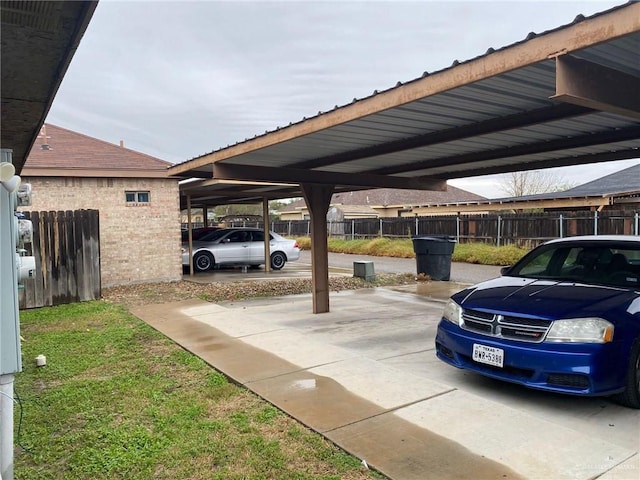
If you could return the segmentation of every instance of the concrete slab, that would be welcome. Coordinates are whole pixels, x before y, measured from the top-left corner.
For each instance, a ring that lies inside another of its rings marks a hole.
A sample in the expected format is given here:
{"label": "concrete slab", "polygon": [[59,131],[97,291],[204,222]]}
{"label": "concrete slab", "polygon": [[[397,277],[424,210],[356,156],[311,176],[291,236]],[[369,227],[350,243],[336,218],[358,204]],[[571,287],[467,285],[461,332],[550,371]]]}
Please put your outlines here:
{"label": "concrete slab", "polygon": [[578,397],[556,394],[523,388],[519,386],[484,377],[464,370],[460,370],[452,367],[444,368],[442,362],[436,358],[434,350],[429,350],[399,357],[384,359],[381,363],[405,371],[409,371],[418,376],[449,385],[454,388],[494,402],[500,405],[515,406],[521,411],[571,429],[593,438],[605,438],[616,445],[637,451],[640,447],[640,411],[625,408],[604,397]]}
{"label": "concrete slab", "polygon": [[627,480],[640,478],[640,455],[636,454],[631,458],[613,468],[599,477],[597,478],[600,480]]}
{"label": "concrete slab", "polygon": [[384,413],[385,409],[350,392],[337,382],[330,378],[316,375],[308,371],[300,371],[280,376],[248,383],[246,386],[293,417],[314,430],[321,433],[370,418]]}
{"label": "concrete slab", "polygon": [[342,348],[324,344],[315,340],[307,338],[303,333],[287,330],[278,330],[242,338],[243,341],[252,346],[268,351],[293,364],[297,365],[301,368],[309,368],[327,364],[355,357],[354,353]]}
{"label": "concrete slab", "polygon": [[308,338],[312,337],[325,345],[333,345],[348,349],[370,358],[379,359],[392,357],[432,348],[437,324],[440,319],[443,301],[436,301],[405,292],[397,292],[386,289],[367,289],[356,291],[346,291],[332,294],[331,298],[333,303],[340,306],[329,312],[317,316],[311,312],[311,295],[300,295],[289,298],[285,302],[272,299],[254,299],[243,302],[235,302],[225,305],[234,311],[233,318],[241,317],[250,323],[257,320],[265,331],[268,325],[273,329],[284,328],[301,332]]}
{"label": "concrete slab", "polygon": [[395,412],[399,417],[458,443],[474,453],[507,465],[528,478],[579,479],[595,477],[632,457],[635,452],[615,445],[602,438],[593,438],[543,419],[459,390],[455,390],[431,400],[404,408]]}
{"label": "concrete slab", "polygon": [[406,480],[446,480],[450,479],[487,480],[499,479],[516,480],[525,478],[506,465],[483,457],[470,451],[452,440],[424,429],[391,413],[387,413],[358,423],[352,424],[324,433],[326,437],[353,455],[367,462],[391,479]]}
{"label": "concrete slab", "polygon": [[282,329],[282,327],[266,323],[251,315],[230,315],[230,310],[222,307],[222,311],[216,310],[209,312],[203,312],[201,311],[196,314],[190,315],[194,310],[193,308],[180,309],[181,313],[212,327],[230,336],[235,338],[269,332]]}
{"label": "concrete slab", "polygon": [[406,372],[383,365],[376,361],[362,357],[357,357],[311,369],[310,372],[333,379],[349,391],[378,405],[388,410],[396,409],[452,391],[450,386],[426,380]]}
{"label": "concrete slab", "polygon": [[[177,302],[179,303],[148,306],[133,308],[131,312],[184,348],[190,351],[218,370],[222,372],[237,383],[242,384],[266,378],[275,377],[300,370],[300,366],[294,365],[267,351],[254,348],[242,341],[232,338],[207,324],[185,315],[181,311],[192,306],[190,302]],[[202,302],[202,306],[206,306],[206,302]]]}
{"label": "concrete slab", "polygon": [[530,390],[461,371],[437,361],[433,351],[433,336],[449,289],[439,287],[424,291],[381,289],[331,294],[332,312],[320,315],[311,314],[310,296],[256,299],[222,305],[196,301],[134,309],[133,313],[229,376],[393,479],[458,478],[518,478],[545,479],[549,478],[626,480],[639,478],[638,455],[640,448],[640,411],[623,408],[605,399],[569,397]]}

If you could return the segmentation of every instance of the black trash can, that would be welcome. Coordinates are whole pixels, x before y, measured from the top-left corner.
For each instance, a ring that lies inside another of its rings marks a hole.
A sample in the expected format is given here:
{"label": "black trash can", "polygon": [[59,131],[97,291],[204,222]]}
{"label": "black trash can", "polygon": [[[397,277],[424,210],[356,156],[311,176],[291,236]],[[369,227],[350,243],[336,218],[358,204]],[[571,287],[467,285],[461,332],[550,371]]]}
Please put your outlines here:
{"label": "black trash can", "polygon": [[431,279],[439,281],[450,281],[451,258],[456,242],[454,238],[448,237],[415,237],[412,239],[414,250],[416,256],[417,274],[423,274],[428,275]]}

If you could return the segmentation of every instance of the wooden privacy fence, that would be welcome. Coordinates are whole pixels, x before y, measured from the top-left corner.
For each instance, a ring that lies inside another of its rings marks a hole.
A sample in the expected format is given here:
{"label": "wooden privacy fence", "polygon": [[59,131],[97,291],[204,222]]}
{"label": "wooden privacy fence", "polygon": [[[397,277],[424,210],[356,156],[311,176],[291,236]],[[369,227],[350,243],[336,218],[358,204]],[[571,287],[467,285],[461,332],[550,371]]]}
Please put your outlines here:
{"label": "wooden privacy fence", "polygon": [[[480,242],[498,245],[515,245],[525,248],[532,248],[547,240],[569,236],[599,234],[619,234],[640,235],[640,213],[632,210],[591,212],[591,211],[496,214],[458,215],[365,219],[356,219],[340,221],[327,221],[328,236],[350,240],[380,237],[397,238],[408,238],[433,235],[453,237],[459,242]],[[290,237],[310,236],[310,221],[306,220],[270,221],[270,229],[282,235]],[[239,222],[228,226],[262,227],[262,222]]]}
{"label": "wooden privacy fence", "polygon": [[22,282],[24,288],[20,288],[20,308],[35,308],[98,299],[101,295],[99,224],[99,210],[78,210],[71,211],[24,212],[25,217],[33,222],[33,244],[26,244],[27,253],[35,256],[36,270],[34,277]]}

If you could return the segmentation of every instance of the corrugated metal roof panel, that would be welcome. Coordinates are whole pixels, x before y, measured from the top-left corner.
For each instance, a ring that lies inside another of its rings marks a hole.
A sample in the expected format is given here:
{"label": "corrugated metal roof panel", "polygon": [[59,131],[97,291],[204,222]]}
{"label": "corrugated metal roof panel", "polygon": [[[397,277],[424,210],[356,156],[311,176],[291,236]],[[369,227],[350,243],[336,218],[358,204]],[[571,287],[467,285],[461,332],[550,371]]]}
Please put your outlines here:
{"label": "corrugated metal roof panel", "polygon": [[[503,171],[534,169],[607,159],[633,158],[640,146],[640,114],[627,116],[564,103],[556,94],[556,57],[567,55],[635,76],[640,84],[640,5],[631,3],[541,34],[527,36],[525,40],[405,83],[278,130],[212,153],[203,159],[231,164],[342,173],[347,174],[372,173],[410,178],[426,175],[447,179]],[[591,102],[592,108],[599,108],[602,103]],[[195,165],[203,172],[201,162]]]}

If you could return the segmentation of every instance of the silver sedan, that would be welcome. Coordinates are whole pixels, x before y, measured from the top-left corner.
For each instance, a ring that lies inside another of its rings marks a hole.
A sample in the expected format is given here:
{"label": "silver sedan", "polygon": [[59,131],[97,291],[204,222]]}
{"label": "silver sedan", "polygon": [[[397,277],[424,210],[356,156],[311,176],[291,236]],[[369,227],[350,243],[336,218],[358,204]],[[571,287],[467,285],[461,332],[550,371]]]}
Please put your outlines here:
{"label": "silver sedan", "polygon": [[[193,264],[196,271],[207,271],[219,266],[247,265],[256,267],[265,264],[264,245],[264,232],[259,229],[241,228],[227,228],[213,231],[193,242]],[[271,268],[275,270],[281,270],[287,261],[295,261],[299,259],[300,251],[297,241],[284,238],[274,232],[270,232],[270,260]],[[189,249],[188,242],[182,242],[182,262],[183,266],[189,267]]]}

